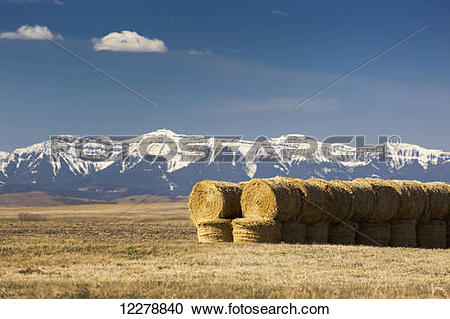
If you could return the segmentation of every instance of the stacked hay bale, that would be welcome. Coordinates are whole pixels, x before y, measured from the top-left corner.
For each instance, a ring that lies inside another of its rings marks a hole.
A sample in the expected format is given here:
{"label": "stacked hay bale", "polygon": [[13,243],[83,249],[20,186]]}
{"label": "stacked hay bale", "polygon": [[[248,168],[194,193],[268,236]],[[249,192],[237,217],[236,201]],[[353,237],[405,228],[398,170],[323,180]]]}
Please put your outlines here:
{"label": "stacked hay bale", "polygon": [[373,187],[369,181],[365,179],[358,179],[351,181],[345,182],[347,186],[349,186],[352,192],[353,196],[352,211],[352,215],[351,220],[356,223],[365,223],[375,221],[377,218],[377,197]]}
{"label": "stacked hay bale", "polygon": [[195,185],[189,197],[189,208],[191,213],[191,217],[197,228],[198,240],[202,242],[220,241],[225,242],[232,242],[232,232],[231,219],[242,217],[242,212],[240,206],[240,200],[244,183],[235,183],[205,180],[200,182]]}
{"label": "stacked hay bale", "polygon": [[450,248],[450,217],[448,217],[447,222],[447,240],[446,244],[447,248]]}
{"label": "stacked hay bale", "polygon": [[198,242],[233,242],[232,229],[232,219],[217,219],[215,220],[203,220],[198,223],[197,226]]}
{"label": "stacked hay bale", "polygon": [[[352,202],[350,220],[345,222],[345,224],[338,224],[332,227],[330,234],[330,243],[339,244],[346,244],[365,243],[367,238],[363,235],[358,237],[359,228],[359,224],[378,222],[377,217],[377,197],[373,187],[369,181],[365,179],[360,179],[356,180],[340,182],[347,186],[352,195]],[[371,235],[371,230],[363,225],[362,229],[366,232],[370,232],[366,236]]]}
{"label": "stacked hay bale", "polygon": [[334,224],[330,226],[329,233],[329,244],[350,245],[354,245],[356,242],[356,231],[358,227],[358,223],[347,221],[344,223]]}
{"label": "stacked hay bale", "polygon": [[325,222],[318,222],[320,223],[308,224],[306,226],[306,243],[311,244],[324,244],[328,243],[329,238],[329,234],[330,224]]}
{"label": "stacked hay bale", "polygon": [[198,239],[202,242],[240,242],[275,243],[282,241],[289,243],[328,243],[346,245],[356,244],[386,246],[442,248],[450,245],[450,185],[443,183],[423,183],[415,181],[387,181],[371,178],[361,178],[351,181],[327,181],[315,178],[304,180],[292,178],[275,177],[266,179],[257,179],[239,184],[214,181],[203,181],[195,185],[189,199],[190,216],[198,228]]}
{"label": "stacked hay bale", "polygon": [[301,225],[287,226],[282,227],[282,223],[290,223],[296,220],[299,214],[303,201],[301,191],[291,179],[279,177],[265,179],[254,179],[244,186],[241,198],[241,203],[243,219],[237,220],[233,223],[233,233],[235,241],[243,242],[247,241],[252,242],[265,242],[272,243],[281,241],[282,236],[286,241],[293,242],[302,241],[302,234],[295,234],[295,229],[304,232]]}
{"label": "stacked hay bale", "polygon": [[329,243],[343,245],[354,245],[356,242],[356,230],[358,226],[357,223],[350,221],[354,213],[353,209],[354,195],[352,187],[347,182],[335,180],[330,182],[336,205],[336,207],[341,213],[335,216],[339,218],[332,220],[329,229]]}
{"label": "stacked hay bale", "polygon": [[329,186],[329,182],[319,179],[299,180],[301,179],[290,179],[302,193],[302,205],[298,215],[297,214],[296,222],[305,225],[305,237],[304,242],[311,244],[324,244],[328,242],[329,223],[332,218],[329,211],[334,208],[333,198],[333,194]]}
{"label": "stacked hay bale", "polygon": [[299,220],[306,223],[307,232],[306,241],[309,243],[325,243],[329,242],[329,236],[333,233],[333,243],[338,244],[348,244],[348,238],[341,238],[337,235],[342,233],[343,229],[340,225],[344,225],[350,233],[354,231],[347,223],[353,213],[352,209],[353,195],[351,188],[342,181],[327,181],[315,178],[312,178],[305,181],[300,180],[296,180],[297,185],[305,195],[305,202],[300,213]]}
{"label": "stacked hay bale", "polygon": [[390,246],[409,247],[417,247],[416,234],[416,226],[417,222],[427,217],[428,211],[428,198],[423,183],[415,181],[406,181],[397,180],[389,182],[396,186],[400,195],[400,204],[397,210],[393,216],[391,222]]}
{"label": "stacked hay bale", "polygon": [[359,214],[359,218],[364,220],[359,226],[359,232],[355,239],[358,244],[368,245],[385,246],[389,243],[391,236],[391,228],[390,221],[398,212],[400,208],[402,194],[401,189],[395,182],[371,178],[366,178],[362,179],[356,179],[355,182],[363,184],[366,190],[371,188],[375,196],[376,200],[373,214]]}
{"label": "stacked hay bale", "polygon": [[416,234],[416,227],[417,223],[416,220],[409,219],[407,220],[396,220],[391,222],[390,235],[390,243],[389,241],[390,246],[399,247],[417,247]]}
{"label": "stacked hay bale", "polygon": [[419,247],[428,248],[443,248],[450,247],[450,243],[448,231],[448,220],[450,217],[450,185],[439,182],[423,183],[428,200],[427,203],[427,212],[423,217],[421,221],[417,226],[417,243]]}
{"label": "stacked hay bale", "polygon": [[281,232],[281,239],[283,242],[295,244],[293,243],[306,243],[306,224],[294,221],[295,222],[288,222],[282,223]]}
{"label": "stacked hay bale", "polygon": [[446,242],[447,240],[446,236],[447,234],[447,222],[442,220],[431,220],[427,222],[418,225],[417,230],[417,240],[419,247],[426,248],[446,248],[447,244]]}
{"label": "stacked hay bale", "polygon": [[233,234],[234,242],[239,243],[245,242],[262,243],[276,243],[280,242],[281,238],[281,223],[271,219],[260,219],[242,218],[238,218],[233,220],[232,224],[233,226]]}
{"label": "stacked hay bale", "polygon": [[[241,204],[243,217],[249,219],[272,220],[282,223],[281,232],[281,240],[291,243],[327,243],[329,229],[337,226],[333,242],[345,244],[351,243],[352,234],[346,234],[341,240],[337,234],[342,234],[343,230],[339,225],[343,222],[348,221],[352,214],[352,206],[353,196],[351,188],[341,181],[328,181],[314,178],[307,180],[277,177],[269,179],[254,179],[244,187],[241,199]],[[349,227],[347,232],[354,232],[354,227]]]}
{"label": "stacked hay bale", "polygon": [[399,210],[401,198],[401,190],[399,186],[395,183],[391,181],[384,180],[372,178],[359,178],[354,180],[363,183],[368,183],[371,187],[376,197],[376,201],[375,212],[372,216],[372,221],[389,222],[397,212]]}
{"label": "stacked hay bale", "polygon": [[362,245],[377,246],[387,246],[389,242],[390,238],[390,223],[382,222],[374,222],[370,223],[365,223],[359,224],[356,240],[357,243]]}

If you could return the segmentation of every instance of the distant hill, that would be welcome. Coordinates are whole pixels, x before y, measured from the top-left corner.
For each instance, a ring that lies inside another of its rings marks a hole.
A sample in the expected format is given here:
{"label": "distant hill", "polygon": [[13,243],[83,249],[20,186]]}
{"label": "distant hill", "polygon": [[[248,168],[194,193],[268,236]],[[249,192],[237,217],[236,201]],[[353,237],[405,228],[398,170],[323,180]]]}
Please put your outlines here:
{"label": "distant hill", "polygon": [[31,191],[33,192],[18,193],[14,193],[0,194],[0,207],[28,207],[51,206],[75,205],[90,204],[100,204],[105,202],[95,200],[76,198],[60,196],[38,191]]}
{"label": "distant hill", "polygon": [[188,196],[165,196],[143,195],[137,195],[120,198],[113,201],[103,201],[88,199],[69,197],[52,194],[46,192],[32,191],[33,192],[10,193],[0,194],[0,207],[38,207],[53,206],[76,205],[98,204],[131,203],[138,203],[142,201],[147,203],[188,202]]}
{"label": "distant hill", "polygon": [[129,196],[117,199],[116,202],[119,203],[131,203],[143,201],[145,200],[146,203],[156,203],[165,202],[163,203],[172,202],[187,202],[188,200],[188,196],[166,196],[146,195],[136,195],[132,196]]}

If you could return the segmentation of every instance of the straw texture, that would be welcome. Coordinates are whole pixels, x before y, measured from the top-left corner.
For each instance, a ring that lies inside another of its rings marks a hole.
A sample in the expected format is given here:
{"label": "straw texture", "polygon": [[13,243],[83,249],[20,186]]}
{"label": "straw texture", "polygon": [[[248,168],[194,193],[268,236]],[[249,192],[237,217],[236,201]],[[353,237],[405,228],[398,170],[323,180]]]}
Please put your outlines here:
{"label": "straw texture", "polygon": [[416,234],[416,226],[417,222],[414,220],[397,220],[391,222],[390,246],[399,247],[417,247]]}
{"label": "straw texture", "polygon": [[446,221],[440,220],[430,220],[427,222],[421,223],[417,225],[417,243],[419,247],[426,248],[447,248],[447,225]]}
{"label": "straw texture", "polygon": [[303,197],[299,188],[288,178],[276,177],[267,179],[253,179],[244,187],[241,199],[242,213],[244,218],[271,219],[283,222],[296,220],[300,213]]}
{"label": "straw texture", "polygon": [[306,225],[302,223],[294,222],[287,222],[282,224],[282,241],[288,243],[305,243],[306,241]]}
{"label": "straw texture", "polygon": [[347,222],[345,223],[331,224],[329,228],[329,244],[350,245],[354,245],[356,242],[356,233],[355,228],[357,230],[358,224],[354,222]]}
{"label": "straw texture", "polygon": [[306,242],[312,244],[324,244],[328,243],[329,229],[329,223],[328,223],[320,222],[322,223],[308,224],[306,226]]}
{"label": "straw texture", "polygon": [[356,243],[361,245],[382,246],[387,246],[390,240],[390,223],[385,223],[380,222],[376,223],[367,223],[359,224],[358,231],[356,238]]}
{"label": "straw texture", "polygon": [[234,242],[239,243],[247,242],[260,243],[276,243],[280,242],[281,238],[281,223],[274,220],[266,219],[267,220],[261,219],[238,218],[233,220],[232,224],[233,228],[233,236]]}
{"label": "straw texture", "polygon": [[229,219],[238,218],[242,216],[240,205],[240,200],[242,192],[242,188],[239,184],[227,182],[213,181],[206,180],[200,182],[195,185],[189,197],[189,207],[192,219],[196,225],[201,221],[206,220],[216,220],[222,218]]}
{"label": "straw texture", "polygon": [[397,212],[393,217],[394,220],[400,220],[413,219],[417,221],[423,219],[427,214],[429,204],[428,203],[428,198],[425,187],[424,188],[423,183],[416,181],[407,181],[405,180],[401,181],[397,180],[392,182],[397,184],[401,191],[401,199],[400,206]]}
{"label": "straw texture", "polygon": [[375,220],[380,221],[390,221],[397,214],[400,207],[402,194],[401,193],[401,189],[395,182],[378,179],[366,178],[368,179],[356,179],[356,181],[365,181],[369,183],[372,187],[376,195],[377,201],[376,214],[373,216]]}
{"label": "straw texture", "polygon": [[376,220],[377,208],[377,199],[376,194],[371,185],[367,180],[363,179],[345,182],[351,189],[353,196],[352,214],[351,219],[356,222],[368,222]]}
{"label": "straw texture", "polygon": [[301,211],[298,219],[299,222],[311,224],[323,222],[328,222],[332,218],[329,214],[335,210],[335,205],[332,192],[328,182],[320,179],[309,179],[307,180],[293,179],[295,185],[299,188],[306,197],[306,199],[303,203]]}
{"label": "straw texture", "polygon": [[217,219],[219,220],[201,221],[197,226],[197,233],[199,242],[233,242],[232,231],[232,221],[228,219]]}
{"label": "straw texture", "polygon": [[427,218],[423,218],[424,220],[433,219],[439,220],[439,219],[443,220],[450,216],[450,187],[448,184],[440,182],[433,182],[429,183],[424,183],[423,185],[426,190],[428,198],[428,208],[429,212]]}

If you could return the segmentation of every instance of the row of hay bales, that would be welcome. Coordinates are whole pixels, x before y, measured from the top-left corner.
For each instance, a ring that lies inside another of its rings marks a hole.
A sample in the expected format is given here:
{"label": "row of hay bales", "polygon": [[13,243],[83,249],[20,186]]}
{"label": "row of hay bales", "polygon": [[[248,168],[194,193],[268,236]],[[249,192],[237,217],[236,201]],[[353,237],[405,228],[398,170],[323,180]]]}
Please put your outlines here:
{"label": "row of hay bales", "polygon": [[257,242],[274,243],[282,241],[290,243],[308,243],[361,244],[365,245],[440,248],[450,247],[450,185],[442,182],[423,183],[414,181],[361,178],[350,181],[327,181],[315,178],[305,180],[292,178],[276,177],[265,179],[254,179],[249,182],[235,183],[215,181],[202,181],[195,185],[189,198],[191,217],[197,227],[199,241],[204,242]]}

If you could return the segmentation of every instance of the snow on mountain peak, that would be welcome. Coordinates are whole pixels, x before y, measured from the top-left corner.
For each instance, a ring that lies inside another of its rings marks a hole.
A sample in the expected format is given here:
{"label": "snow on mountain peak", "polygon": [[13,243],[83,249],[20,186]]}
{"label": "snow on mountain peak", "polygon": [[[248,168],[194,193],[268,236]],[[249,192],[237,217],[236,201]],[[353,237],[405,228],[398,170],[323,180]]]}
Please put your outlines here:
{"label": "snow on mountain peak", "polygon": [[[48,141],[17,149],[10,153],[0,152],[0,191],[4,191],[9,187],[16,190],[21,188],[47,191],[56,190],[93,189],[118,187],[131,189],[137,192],[149,192],[153,194],[188,194],[195,183],[200,180],[207,179],[236,181],[277,176],[283,176],[303,178],[318,177],[329,179],[349,179],[374,176],[387,179],[415,179],[425,181],[440,180],[450,182],[450,152],[425,148],[407,143],[395,146],[388,144],[368,149],[368,153],[362,158],[356,156],[359,150],[346,144],[328,144],[320,142],[310,144],[303,134],[289,134],[267,139],[255,140],[234,139],[230,140],[208,136],[179,134],[167,129],[160,129],[131,139],[126,142],[113,140],[112,152],[108,158],[95,160],[88,156],[100,156],[105,153],[105,147],[100,139],[80,145],[74,136],[66,136],[57,142],[60,149],[54,161],[50,155],[52,142]],[[385,150],[386,162],[379,161],[379,149]],[[141,144],[145,139],[149,144]]]}
{"label": "snow on mountain peak", "polygon": [[162,129],[158,129],[154,131],[144,134],[144,136],[149,135],[158,135],[171,136],[178,135],[178,134],[169,129],[163,128]]}

